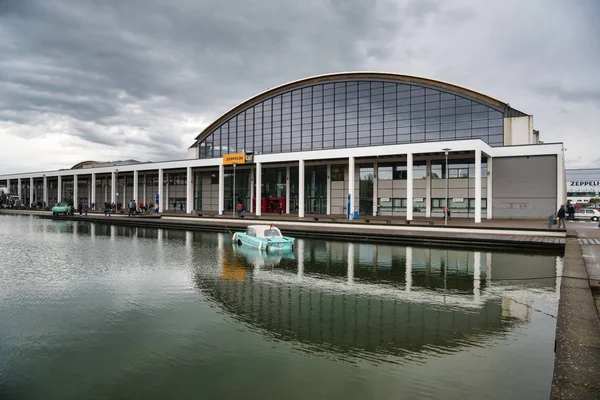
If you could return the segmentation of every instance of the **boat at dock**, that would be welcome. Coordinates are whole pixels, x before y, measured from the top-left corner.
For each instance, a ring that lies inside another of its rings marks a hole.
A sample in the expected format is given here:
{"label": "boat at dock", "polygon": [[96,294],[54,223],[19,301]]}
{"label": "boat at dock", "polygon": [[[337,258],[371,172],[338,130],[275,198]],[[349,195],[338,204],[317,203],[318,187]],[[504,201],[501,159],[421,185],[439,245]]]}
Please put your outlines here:
{"label": "boat at dock", "polygon": [[257,248],[258,250],[268,252],[277,250],[286,251],[293,251],[295,238],[287,237],[282,235],[280,230],[272,225],[249,225],[245,232],[237,232],[233,234],[232,241],[240,246],[245,246]]}

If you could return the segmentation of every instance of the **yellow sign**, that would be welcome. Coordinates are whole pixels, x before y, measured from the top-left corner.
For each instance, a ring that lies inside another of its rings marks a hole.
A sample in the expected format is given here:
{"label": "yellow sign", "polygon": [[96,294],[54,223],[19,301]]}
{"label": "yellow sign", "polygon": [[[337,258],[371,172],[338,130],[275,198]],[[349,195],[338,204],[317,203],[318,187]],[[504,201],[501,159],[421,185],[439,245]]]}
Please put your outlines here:
{"label": "yellow sign", "polygon": [[245,153],[232,153],[230,154],[225,154],[223,157],[223,164],[226,165],[241,164],[245,164],[246,160]]}
{"label": "yellow sign", "polygon": [[223,165],[244,164],[253,162],[253,153],[245,153],[241,152],[243,153],[237,153],[225,154],[223,157]]}

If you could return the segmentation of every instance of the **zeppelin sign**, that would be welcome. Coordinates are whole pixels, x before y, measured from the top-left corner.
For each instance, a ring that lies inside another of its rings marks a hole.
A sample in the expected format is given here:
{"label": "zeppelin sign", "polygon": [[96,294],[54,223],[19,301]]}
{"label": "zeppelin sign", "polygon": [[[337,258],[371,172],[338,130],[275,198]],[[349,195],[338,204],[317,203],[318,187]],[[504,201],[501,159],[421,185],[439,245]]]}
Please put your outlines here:
{"label": "zeppelin sign", "polygon": [[230,154],[225,154],[223,157],[223,165],[244,164],[253,162],[253,153],[232,153]]}
{"label": "zeppelin sign", "polygon": [[569,186],[574,187],[595,187],[600,186],[600,181],[571,181],[573,182],[569,182]]}

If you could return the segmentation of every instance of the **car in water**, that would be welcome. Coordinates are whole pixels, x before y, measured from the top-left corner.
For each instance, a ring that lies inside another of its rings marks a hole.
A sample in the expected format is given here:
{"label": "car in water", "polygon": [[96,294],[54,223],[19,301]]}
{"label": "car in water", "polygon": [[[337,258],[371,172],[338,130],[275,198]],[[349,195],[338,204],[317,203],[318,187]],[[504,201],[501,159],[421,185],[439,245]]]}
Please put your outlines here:
{"label": "car in water", "polygon": [[272,225],[249,225],[245,232],[237,232],[233,234],[233,242],[240,246],[254,247],[261,251],[265,251],[267,253],[275,251],[293,251],[294,243],[295,239],[290,237],[286,237],[281,234],[280,230]]}
{"label": "car in water", "polygon": [[591,208],[583,209],[584,208],[577,210],[575,213],[575,217],[576,219],[596,221],[600,220],[600,212],[596,209]]}
{"label": "car in water", "polygon": [[57,204],[52,208],[52,212],[54,216],[56,216],[62,214],[66,216],[67,215],[73,215],[73,208],[65,202],[62,202]]}

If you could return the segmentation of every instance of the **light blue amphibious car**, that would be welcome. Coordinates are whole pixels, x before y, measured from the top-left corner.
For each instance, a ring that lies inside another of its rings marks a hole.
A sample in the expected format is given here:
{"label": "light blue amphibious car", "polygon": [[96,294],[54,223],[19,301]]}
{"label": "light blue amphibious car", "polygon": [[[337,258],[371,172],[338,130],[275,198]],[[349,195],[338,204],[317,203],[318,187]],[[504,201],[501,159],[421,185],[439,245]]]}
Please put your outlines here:
{"label": "light blue amphibious car", "polygon": [[266,252],[278,250],[284,250],[292,251],[294,246],[294,238],[282,236],[280,230],[272,225],[249,225],[245,232],[236,232],[233,236],[233,242],[241,246],[246,246],[253,247]]}

